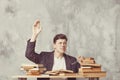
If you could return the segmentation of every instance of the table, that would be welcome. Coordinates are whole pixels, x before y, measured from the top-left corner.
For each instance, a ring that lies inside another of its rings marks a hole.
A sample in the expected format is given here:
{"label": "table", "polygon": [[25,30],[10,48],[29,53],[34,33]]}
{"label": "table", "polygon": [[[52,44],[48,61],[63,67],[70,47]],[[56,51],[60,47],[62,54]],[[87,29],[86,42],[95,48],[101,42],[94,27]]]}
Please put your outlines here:
{"label": "table", "polygon": [[85,75],[78,73],[80,74],[76,73],[73,73],[75,74],[70,75],[72,74],[68,75],[70,74],[65,75],[51,76],[43,74],[39,75],[19,75],[13,76],[13,78],[17,78],[19,80],[27,80],[27,78],[88,78],[88,80],[100,80],[98,79],[106,76],[106,73],[102,74],[104,73],[100,74],[102,73],[91,73],[93,74],[90,73]]}

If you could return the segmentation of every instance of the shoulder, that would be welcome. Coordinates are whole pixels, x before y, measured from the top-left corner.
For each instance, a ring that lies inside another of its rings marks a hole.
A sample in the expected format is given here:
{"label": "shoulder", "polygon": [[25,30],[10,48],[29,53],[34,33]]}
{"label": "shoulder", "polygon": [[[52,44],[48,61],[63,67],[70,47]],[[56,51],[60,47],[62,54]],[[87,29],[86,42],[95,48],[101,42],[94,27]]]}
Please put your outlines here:
{"label": "shoulder", "polygon": [[63,55],[67,56],[65,57],[73,61],[74,61],[78,60],[74,57],[70,55],[66,54]]}

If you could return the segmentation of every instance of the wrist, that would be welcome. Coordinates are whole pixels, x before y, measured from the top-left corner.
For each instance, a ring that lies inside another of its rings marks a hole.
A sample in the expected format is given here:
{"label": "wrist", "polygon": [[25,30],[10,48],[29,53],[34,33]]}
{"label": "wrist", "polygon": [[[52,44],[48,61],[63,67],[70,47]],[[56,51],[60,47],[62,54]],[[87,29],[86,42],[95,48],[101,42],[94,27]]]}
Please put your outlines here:
{"label": "wrist", "polygon": [[38,35],[32,35],[30,42],[32,42],[36,41]]}

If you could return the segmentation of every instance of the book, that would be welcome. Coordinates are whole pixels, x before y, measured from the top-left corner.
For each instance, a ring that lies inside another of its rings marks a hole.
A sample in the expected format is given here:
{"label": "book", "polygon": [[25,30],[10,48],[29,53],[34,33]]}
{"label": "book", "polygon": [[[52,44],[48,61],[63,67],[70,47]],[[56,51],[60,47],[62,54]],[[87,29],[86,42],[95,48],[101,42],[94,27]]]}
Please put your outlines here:
{"label": "book", "polygon": [[88,68],[84,67],[80,67],[82,68],[79,68],[79,72],[101,72],[101,67],[94,68],[90,67]]}
{"label": "book", "polygon": [[31,69],[25,74],[30,75],[40,75],[40,72],[38,68],[34,68],[32,69]]}
{"label": "book", "polygon": [[42,65],[44,64],[24,64],[22,65],[21,66],[21,70],[25,71],[27,75],[39,75],[45,72],[43,71],[46,71],[46,68]]}
{"label": "book", "polygon": [[56,70],[52,71],[48,71],[44,74],[55,75],[64,75],[64,73],[73,73],[73,71],[71,70],[65,70],[61,69],[63,70]]}
{"label": "book", "polygon": [[106,76],[106,72],[104,71],[100,71],[102,72],[82,72],[78,74],[82,75],[86,77],[89,76],[90,77],[94,76],[95,77],[96,75],[96,77],[100,76],[98,77],[102,77]]}
{"label": "book", "polygon": [[55,75],[54,76],[59,74],[59,71],[49,71],[45,72],[45,74],[51,75]]}
{"label": "book", "polygon": [[94,58],[90,57],[84,57],[80,59],[77,61],[83,64],[95,64],[95,62]]}
{"label": "book", "polygon": [[59,76],[74,76],[78,75],[78,73],[60,73]]}
{"label": "book", "polygon": [[89,60],[85,59],[84,61],[83,59],[83,64],[94,64],[96,62],[93,60]]}
{"label": "book", "polygon": [[28,71],[30,69],[36,68],[40,68],[44,67],[43,64],[22,64],[21,66],[21,70],[25,70]]}
{"label": "book", "polygon": [[43,64],[23,64],[22,63],[21,68],[35,68],[40,67],[44,67]]}
{"label": "book", "polygon": [[86,66],[97,67],[101,67],[101,65],[99,64],[81,64],[81,66]]}
{"label": "book", "polygon": [[87,57],[83,59],[87,60],[94,60],[94,58],[92,57]]}
{"label": "book", "polygon": [[66,70],[62,69],[58,71],[61,73],[73,73],[73,71],[71,70]]}

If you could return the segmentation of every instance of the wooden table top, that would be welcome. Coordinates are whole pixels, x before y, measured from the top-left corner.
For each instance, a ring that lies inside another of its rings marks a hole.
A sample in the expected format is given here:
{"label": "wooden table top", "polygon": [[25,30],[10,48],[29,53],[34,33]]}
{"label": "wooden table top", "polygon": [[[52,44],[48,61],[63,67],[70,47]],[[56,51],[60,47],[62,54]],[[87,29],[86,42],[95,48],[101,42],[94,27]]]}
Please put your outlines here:
{"label": "wooden table top", "polygon": [[77,73],[71,74],[61,75],[55,76],[51,76],[43,74],[39,75],[20,75],[12,76],[12,78],[88,78],[92,77],[90,78],[95,77],[100,77],[98,78],[105,77],[106,76],[106,72],[103,72],[99,73],[91,73],[83,74]]}

